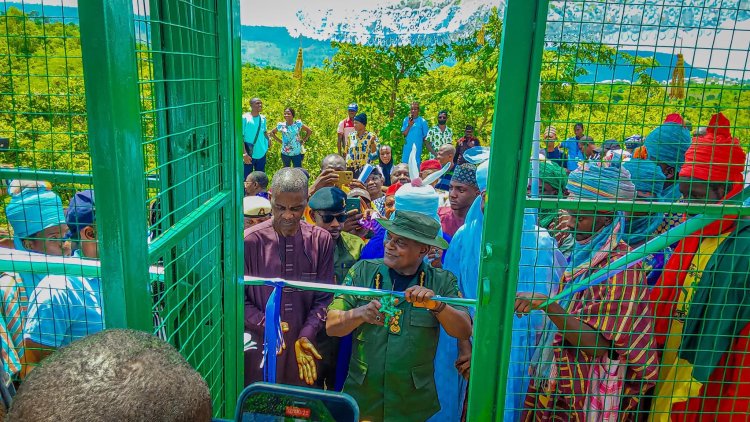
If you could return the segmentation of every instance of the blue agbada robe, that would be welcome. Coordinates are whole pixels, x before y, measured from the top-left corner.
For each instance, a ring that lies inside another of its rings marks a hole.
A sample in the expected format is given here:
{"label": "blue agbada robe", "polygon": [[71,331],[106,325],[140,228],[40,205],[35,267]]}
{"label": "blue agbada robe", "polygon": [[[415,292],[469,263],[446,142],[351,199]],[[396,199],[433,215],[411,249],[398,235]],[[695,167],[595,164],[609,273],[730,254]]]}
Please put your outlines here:
{"label": "blue agbada robe", "polygon": [[[559,262],[565,260],[557,250],[553,239],[546,231],[536,226],[536,216],[528,209],[524,215],[521,244],[521,253],[517,292],[536,292],[549,295],[564,269]],[[504,416],[505,421],[519,420],[530,377],[528,371],[537,340],[537,332],[544,327],[544,314],[535,310],[529,315],[519,318],[513,317],[513,329]],[[477,197],[469,211],[465,223],[454,236],[446,254],[444,268],[457,276],[461,293],[468,298],[477,298],[483,217],[481,206],[481,197]],[[458,357],[458,344],[456,339],[448,336],[442,328],[435,360],[435,378],[441,409],[429,421],[458,421],[461,417],[467,383],[453,365]]]}

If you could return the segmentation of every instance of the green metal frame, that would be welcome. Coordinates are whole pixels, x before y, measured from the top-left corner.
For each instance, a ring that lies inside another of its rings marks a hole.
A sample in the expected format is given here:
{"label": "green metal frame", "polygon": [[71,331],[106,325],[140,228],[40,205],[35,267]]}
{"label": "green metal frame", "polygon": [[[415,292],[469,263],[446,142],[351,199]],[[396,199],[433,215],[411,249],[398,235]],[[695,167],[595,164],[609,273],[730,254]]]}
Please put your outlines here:
{"label": "green metal frame", "polygon": [[89,146],[92,159],[97,220],[108,222],[97,226],[103,282],[103,300],[107,305],[104,309],[107,328],[128,327],[151,332],[153,328],[151,315],[142,311],[144,303],[151,304],[147,263],[146,232],[146,217],[143,203],[132,199],[145,197],[145,182],[141,173],[133,170],[144,168],[141,126],[139,115],[140,105],[136,61],[134,49],[135,37],[132,22],[132,0],[101,0],[83,2],[80,7],[82,47],[84,74],[92,76],[85,78]]}
{"label": "green metal frame", "polygon": [[223,34],[229,42],[220,44],[219,52],[220,62],[228,65],[219,67],[220,91],[224,94],[220,97],[222,129],[223,177],[231,191],[231,201],[222,210],[225,223],[223,244],[224,268],[224,291],[235,293],[224,297],[224,339],[225,359],[224,363],[225,377],[225,417],[231,417],[236,407],[237,399],[244,388],[244,286],[241,279],[244,273],[244,245],[242,231],[244,220],[241,206],[244,195],[243,168],[240,151],[242,151],[242,132],[240,115],[242,95],[241,82],[241,27],[239,5],[239,0],[230,0],[219,4],[219,34]]}
{"label": "green metal frame", "polygon": [[[132,0],[96,0],[79,5],[90,146],[97,209],[98,231],[106,327],[125,327],[154,332],[152,285],[148,267],[163,258],[163,280],[171,289],[163,298],[162,315],[168,337],[209,382],[216,416],[231,417],[243,385],[242,318],[242,219],[240,204],[242,196],[240,145],[241,74],[239,1],[235,0],[195,5],[177,0],[148,0],[149,17],[135,17]],[[158,191],[165,218],[159,223],[162,233],[149,245],[146,236],[148,228],[146,216],[147,188]],[[49,178],[58,183],[92,183],[91,175],[3,169],[14,177]],[[144,116],[154,123],[152,143],[156,149],[156,169],[145,175]],[[135,19],[150,21],[150,45],[136,44]],[[152,74],[140,74],[138,58],[149,58]],[[151,83],[153,101],[144,105],[142,83]],[[216,102],[205,103],[204,114],[193,108],[199,98],[217,98]]]}
{"label": "green metal frame", "polygon": [[[4,269],[23,271],[27,269],[93,276],[102,274],[106,326],[154,331],[149,265],[164,259],[163,277],[175,290],[167,300],[175,343],[196,367],[206,366],[213,382],[222,384],[212,391],[217,416],[232,417],[243,383],[243,268],[241,150],[241,73],[239,0],[205,2],[214,15],[191,14],[193,3],[180,0],[148,0],[150,12],[154,110],[142,110],[138,61],[132,0],[94,0],[82,2],[79,9],[87,105],[88,129],[93,175],[52,170],[0,169],[0,177],[42,179],[58,183],[93,184],[97,197],[97,220],[107,223],[98,226],[101,267],[53,263],[49,265],[0,262]],[[683,205],[635,202],[527,199],[525,187],[531,152],[549,0],[508,0],[505,12],[492,135],[488,199],[484,231],[472,368],[470,386],[468,418],[473,421],[502,420],[511,347],[513,308],[517,283],[523,213],[526,207],[562,209],[705,213],[708,217],[729,214],[750,215],[750,208],[737,205]],[[150,190],[159,190],[163,209],[169,211],[160,224],[163,233],[148,245],[145,201]],[[158,169],[146,177],[141,170],[145,168],[143,113],[153,113]],[[201,95],[218,98],[209,116],[198,115],[186,105],[196,104]],[[220,361],[205,363],[217,355],[216,348],[192,334],[221,332]],[[214,25],[217,40],[215,44],[190,31],[194,25]],[[196,316],[191,313],[190,300],[207,298],[212,301]],[[194,168],[208,162],[218,165],[206,176],[194,176]],[[209,250],[213,260],[195,259]],[[200,155],[213,155],[211,161]]]}
{"label": "green metal frame", "polygon": [[[14,180],[18,179],[29,180],[42,180],[47,181],[53,184],[78,184],[91,186],[94,182],[93,175],[88,173],[80,173],[56,170],[52,170],[20,168],[0,168],[0,179],[5,179]],[[158,187],[159,179],[154,177],[148,177],[146,180],[146,187]]]}
{"label": "green metal frame", "polygon": [[512,330],[513,307],[517,282],[521,232],[526,193],[525,184],[516,183],[528,174],[530,152],[537,101],[548,1],[508,0],[505,12],[495,106],[485,221],[494,223],[484,225],[483,238],[484,250],[480,268],[479,299],[476,315],[472,368],[482,368],[473,372],[470,381],[468,419],[472,421],[491,421],[502,420],[509,360]]}

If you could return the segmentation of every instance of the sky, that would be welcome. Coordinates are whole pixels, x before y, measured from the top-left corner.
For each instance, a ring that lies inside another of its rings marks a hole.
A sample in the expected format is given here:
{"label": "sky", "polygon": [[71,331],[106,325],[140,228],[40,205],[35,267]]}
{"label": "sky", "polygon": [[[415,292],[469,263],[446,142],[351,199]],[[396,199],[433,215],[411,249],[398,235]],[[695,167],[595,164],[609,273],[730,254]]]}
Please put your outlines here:
{"label": "sky", "polygon": [[[552,0],[548,19],[547,39],[561,39],[575,40],[602,41],[625,50],[656,51],[670,54],[683,53],[687,62],[711,72],[739,79],[750,80],[750,0],[630,0],[599,2]],[[445,32],[455,31],[462,26],[471,29],[478,23],[473,13],[480,14],[492,5],[503,5],[506,0],[460,0],[461,7],[439,11],[426,7],[411,15],[399,7],[383,13],[401,0],[369,0],[358,2],[347,0],[239,0],[242,25],[284,27],[293,36],[303,35],[312,39],[327,40],[333,35],[345,31],[355,35],[347,41],[374,42],[372,27],[402,33],[396,42],[407,43],[414,39],[409,37],[423,28],[440,27]],[[28,4],[62,5],[76,7],[78,0],[22,0]],[[407,22],[420,19],[422,27],[403,29]],[[449,0],[421,0],[433,4],[451,4]],[[574,22],[586,22],[585,27]],[[144,0],[133,0],[142,4]]]}

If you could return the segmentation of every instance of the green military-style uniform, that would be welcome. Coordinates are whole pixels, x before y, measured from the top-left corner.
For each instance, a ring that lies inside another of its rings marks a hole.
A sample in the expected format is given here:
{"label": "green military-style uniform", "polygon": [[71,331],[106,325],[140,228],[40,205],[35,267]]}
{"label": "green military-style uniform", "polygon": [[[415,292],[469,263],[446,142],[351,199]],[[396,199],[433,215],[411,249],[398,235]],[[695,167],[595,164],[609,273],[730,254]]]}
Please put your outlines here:
{"label": "green military-style uniform", "polygon": [[338,284],[342,283],[346,275],[350,269],[360,258],[361,252],[365,245],[365,242],[357,236],[342,231],[338,240],[337,240],[334,252],[334,282]]}
{"label": "green military-style uniform", "polygon": [[[361,419],[371,421],[424,421],[440,409],[434,378],[434,361],[439,335],[439,322],[434,314],[428,310],[416,307],[402,299],[397,299],[395,316],[384,327],[364,323],[353,332],[352,353],[348,375],[343,391],[353,396],[359,405]],[[344,285],[393,290],[393,283],[389,275],[389,269],[381,259],[360,261],[351,268],[344,281]],[[457,278],[451,273],[422,263],[416,275],[408,286],[421,285],[434,291],[436,295],[448,297],[459,297]],[[365,305],[373,298],[345,295],[338,295],[328,309],[344,311]],[[466,308],[454,307],[465,312]]]}
{"label": "green military-style uniform", "polygon": [[[316,381],[316,386],[330,390],[334,390],[337,372],[340,372],[339,378],[342,378],[347,366],[337,369],[337,362],[340,362],[338,354],[339,354],[340,341],[339,337],[332,337],[328,336],[324,329],[318,333],[317,340],[317,347],[319,352],[323,358],[319,365],[319,375]],[[358,261],[365,244],[363,240],[357,236],[345,232],[341,232],[336,244],[334,251],[334,283],[338,284],[342,283],[351,267]]]}

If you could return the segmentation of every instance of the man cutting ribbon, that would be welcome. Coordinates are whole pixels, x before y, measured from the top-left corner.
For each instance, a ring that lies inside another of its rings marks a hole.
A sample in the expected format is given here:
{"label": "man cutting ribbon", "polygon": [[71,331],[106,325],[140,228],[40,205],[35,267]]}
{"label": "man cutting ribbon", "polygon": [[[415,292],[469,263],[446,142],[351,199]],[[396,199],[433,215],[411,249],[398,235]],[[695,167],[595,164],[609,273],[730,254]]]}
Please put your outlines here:
{"label": "man cutting ribbon", "polygon": [[425,420],[440,409],[434,378],[434,359],[441,325],[450,336],[465,340],[471,335],[472,326],[470,318],[465,308],[432,300],[433,296],[459,297],[456,277],[452,274],[424,263],[423,259],[433,247],[447,248],[447,242],[439,235],[440,224],[431,217],[415,212],[396,210],[393,220],[377,220],[387,232],[384,259],[360,261],[352,267],[344,281],[344,285],[405,292],[405,300],[395,298],[386,324],[385,305],[379,300],[348,295],[338,295],[329,307],[326,325],[327,333],[332,336],[344,336],[354,331],[352,353],[348,375],[343,391],[355,398],[359,405],[362,419],[372,421],[400,421]]}

